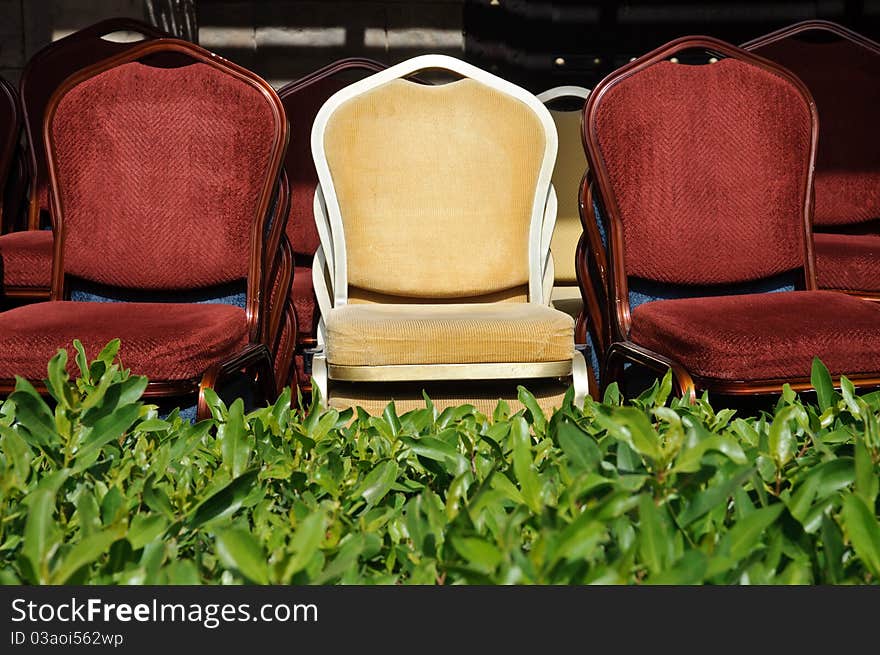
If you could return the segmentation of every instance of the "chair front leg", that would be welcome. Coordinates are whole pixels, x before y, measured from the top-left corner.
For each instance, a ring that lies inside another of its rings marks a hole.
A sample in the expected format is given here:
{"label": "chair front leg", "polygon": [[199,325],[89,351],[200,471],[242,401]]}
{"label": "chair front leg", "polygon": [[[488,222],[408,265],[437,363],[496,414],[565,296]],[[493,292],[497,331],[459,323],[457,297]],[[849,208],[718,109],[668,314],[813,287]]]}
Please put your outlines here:
{"label": "chair front leg", "polygon": [[660,375],[664,375],[667,370],[671,370],[673,378],[673,389],[677,396],[687,399],[689,403],[694,403],[696,399],[696,390],[694,381],[689,372],[676,362],[664,356],[630,342],[614,342],[609,348],[605,362],[605,369],[602,375],[603,385],[602,389],[603,393],[610,382],[617,382],[622,385],[624,374],[624,366],[627,361],[647,368],[654,371]]}
{"label": "chair front leg", "polygon": [[247,372],[253,375],[263,394],[265,403],[272,402],[277,396],[275,385],[273,364],[269,350],[264,344],[250,344],[228,360],[214,364],[205,371],[200,382],[197,405],[197,420],[210,418],[211,413],[204,396],[205,389],[215,389],[226,378],[236,373]]}

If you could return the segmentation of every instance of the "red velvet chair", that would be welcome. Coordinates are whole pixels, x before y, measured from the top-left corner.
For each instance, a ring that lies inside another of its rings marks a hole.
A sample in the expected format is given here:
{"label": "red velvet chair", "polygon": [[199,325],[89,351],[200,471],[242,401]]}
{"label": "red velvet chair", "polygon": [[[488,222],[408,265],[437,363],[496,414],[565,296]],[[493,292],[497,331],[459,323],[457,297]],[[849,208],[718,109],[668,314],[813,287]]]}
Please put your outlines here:
{"label": "red velvet chair", "polygon": [[[809,389],[812,358],[819,356],[835,376],[845,375],[860,385],[880,385],[880,306],[846,294],[816,290],[811,233],[813,174],[818,127],[815,106],[803,83],[778,65],[715,39],[689,36],[672,42],[622,67],[595,87],[584,111],[584,140],[602,212],[608,221],[611,343],[606,360],[607,380],[625,380],[633,369],[624,367],[626,361],[661,373],[672,368],[678,392],[692,398],[698,388],[737,395],[779,392],[786,381],[796,389]],[[685,55],[704,53],[693,66]]]}
{"label": "red velvet chair", "polygon": [[16,374],[38,383],[46,375],[46,363],[59,347],[67,347],[78,337],[92,354],[112,338],[120,338],[122,365],[151,379],[146,396],[198,397],[198,415],[208,413],[201,391],[224,373],[243,369],[256,370],[265,395],[274,393],[266,312],[271,284],[265,280],[264,242],[272,231],[267,222],[287,142],[288,126],[280,101],[271,86],[254,74],[192,44],[170,38],[145,42],[77,73],[62,84],[49,103],[44,127],[55,238],[51,301],[23,306],[0,314],[0,393],[11,390]]}
{"label": "red velvet chair", "polygon": [[51,285],[52,238],[48,191],[48,177],[46,159],[42,138],[42,124],[50,96],[68,76],[85,67],[122,52],[141,42],[117,42],[102,38],[115,32],[125,31],[142,35],[144,41],[168,35],[153,27],[130,18],[112,18],[83,29],[51,43],[32,56],[22,73],[19,86],[20,91],[31,179],[27,215],[27,229],[3,236],[0,240],[0,251],[4,259],[3,292],[7,298],[22,302],[48,299]]}
{"label": "red velvet chair", "polygon": [[814,246],[819,287],[844,291],[880,301],[880,130],[878,126],[878,108],[880,104],[880,44],[834,23],[813,20],[799,23],[749,42],[742,47],[774,61],[797,75],[808,87],[817,105],[820,131],[815,178]]}
{"label": "red velvet chair", "polygon": [[308,351],[317,345],[317,320],[316,301],[312,284],[312,263],[319,241],[313,211],[314,196],[317,180],[310,144],[311,127],[317,112],[329,97],[352,81],[386,68],[384,64],[369,59],[351,58],[334,62],[280,88],[278,92],[291,123],[291,138],[285,161],[285,168],[291,180],[292,200],[287,226],[287,236],[292,247],[295,269],[290,297],[293,315],[285,320],[294,323],[297,334],[295,357],[295,383],[307,393],[311,388],[310,365]]}

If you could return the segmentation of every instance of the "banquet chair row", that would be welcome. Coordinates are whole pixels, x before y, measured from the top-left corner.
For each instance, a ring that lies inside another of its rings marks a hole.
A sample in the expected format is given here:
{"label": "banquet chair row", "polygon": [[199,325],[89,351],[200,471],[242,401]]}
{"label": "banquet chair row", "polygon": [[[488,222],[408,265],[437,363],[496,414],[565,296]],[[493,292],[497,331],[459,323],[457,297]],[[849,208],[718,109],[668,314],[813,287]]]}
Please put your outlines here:
{"label": "banquet chair row", "polygon": [[[336,62],[276,92],[255,75],[205,51],[146,29],[141,43],[112,45],[115,51],[59,80],[60,89],[46,94],[37,131],[46,133],[30,159],[46,161],[31,187],[30,238],[49,245],[50,301],[0,313],[0,348],[11,354],[0,368],[0,394],[19,373],[37,382],[53,349],[88,335],[92,346],[118,335],[135,371],[150,375],[152,395],[197,396],[199,415],[207,414],[204,389],[237,370],[257,379],[266,398],[291,380],[307,391],[310,381],[329,404],[381,409],[390,398],[423,405],[421,390],[446,403],[472,402],[490,409],[498,398],[517,399],[516,383],[527,384],[544,407],[559,406],[570,380],[575,402],[598,392],[594,371],[605,386],[643,367],[658,374],[672,367],[679,392],[690,397],[700,388],[747,394],[777,391],[785,381],[807,389],[811,356],[821,355],[835,375],[845,374],[864,384],[879,383],[874,331],[877,306],[862,300],[871,291],[847,287],[854,295],[817,292],[812,229],[812,164],[818,132],[792,109],[804,100],[816,112],[801,80],[771,62],[714,39],[683,38],[609,75],[595,90],[565,86],[537,96],[456,58],[421,56],[390,68],[363,58]],[[59,110],[93,84],[104,94],[87,99],[110,114],[92,122]],[[838,161],[824,188],[862,189],[861,208],[872,186]],[[265,116],[265,124],[233,125],[236,112],[222,121],[231,99]],[[434,86],[415,76],[427,69],[444,69],[458,81]],[[137,25],[108,22],[78,38],[85,40]],[[270,110],[245,97],[244,86],[258,90]],[[217,176],[217,158],[238,160]],[[0,237],[0,261],[8,260],[8,237]],[[804,321],[821,307],[832,310],[821,320]],[[180,151],[187,138],[205,147]],[[102,161],[95,144],[117,156]],[[767,91],[767,75],[785,83]],[[207,98],[209,83],[225,91]],[[109,308],[107,301],[128,301],[123,308]],[[273,143],[258,156],[252,145]]]}
{"label": "banquet chair row", "polygon": [[[878,86],[876,45],[834,26],[811,21],[738,48],[713,39],[693,37],[673,42],[622,67],[594,88],[583,114],[583,140],[590,168],[579,194],[584,229],[577,262],[590,338],[600,352],[602,385],[633,380],[642,369],[660,373],[672,368],[678,392],[691,397],[699,390],[738,395],[778,392],[786,382],[796,389],[809,389],[812,358],[818,355],[836,377],[843,375],[864,386],[880,385],[880,305],[870,302],[879,279],[870,269],[880,258],[876,228],[880,150],[869,102],[875,106]],[[803,56],[806,80],[819,90],[815,101],[804,81],[775,62],[752,53],[787,38],[798,42],[779,51],[819,49],[827,58]],[[828,89],[830,77],[836,77],[837,102]]]}
{"label": "banquet chair row", "polygon": [[[92,357],[111,339],[121,339],[121,366],[150,379],[145,396],[193,409],[199,417],[209,414],[205,390],[244,374],[248,392],[261,399],[273,399],[278,381],[274,368],[285,321],[283,317],[293,273],[293,256],[285,232],[289,200],[288,181],[282,169],[289,129],[281,102],[272,87],[256,75],[197,46],[176,39],[152,38],[133,44],[67,77],[48,99],[41,130],[52,230],[31,230],[48,236],[52,253],[49,299],[0,312],[0,394],[12,393],[18,375],[46,393],[46,364],[59,347],[68,348],[78,338]],[[35,190],[31,198],[39,207],[41,194]]]}

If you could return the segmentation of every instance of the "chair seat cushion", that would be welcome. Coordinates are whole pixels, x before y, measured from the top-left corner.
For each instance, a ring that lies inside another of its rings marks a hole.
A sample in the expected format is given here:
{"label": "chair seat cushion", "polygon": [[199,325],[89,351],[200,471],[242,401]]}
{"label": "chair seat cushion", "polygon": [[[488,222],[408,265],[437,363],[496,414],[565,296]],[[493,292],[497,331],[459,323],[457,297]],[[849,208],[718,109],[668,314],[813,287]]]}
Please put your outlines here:
{"label": "chair seat cushion", "polygon": [[13,232],[0,236],[0,272],[2,272],[2,286],[6,288],[24,288],[47,289],[51,287],[53,248],[53,233],[49,230],[26,230],[28,231]]}
{"label": "chair seat cushion", "polygon": [[333,308],[326,319],[327,329],[327,362],[334,365],[365,366],[475,363],[553,362],[571,359],[574,348],[574,322],[570,316],[548,307],[529,303],[475,303],[428,305],[354,304]]}
{"label": "chair seat cushion", "polygon": [[679,362],[692,374],[705,378],[729,381],[809,378],[813,356],[818,356],[833,374],[851,375],[880,372],[880,305],[833,291],[794,291],[786,292],[665,300],[646,303],[635,308],[632,314],[631,341]]}
{"label": "chair seat cushion", "polygon": [[821,288],[852,291],[880,291],[880,235],[842,234],[815,233],[814,238],[818,284]]}
{"label": "chair seat cushion", "polygon": [[48,360],[62,347],[69,351],[69,371],[74,371],[72,341],[77,338],[83,343],[88,357],[94,357],[111,340],[118,337],[121,342],[119,358],[123,367],[131,369],[133,374],[146,375],[152,380],[189,380],[198,378],[211,365],[240,351],[248,342],[245,311],[237,307],[219,304],[105,303],[54,301],[24,306],[0,313],[0,379],[12,379],[16,374],[35,381],[46,378]]}
{"label": "chair seat cushion", "polygon": [[313,289],[312,272],[311,267],[295,266],[293,281],[291,289],[291,297],[297,322],[298,338],[313,337],[315,333],[315,319],[316,301]]}

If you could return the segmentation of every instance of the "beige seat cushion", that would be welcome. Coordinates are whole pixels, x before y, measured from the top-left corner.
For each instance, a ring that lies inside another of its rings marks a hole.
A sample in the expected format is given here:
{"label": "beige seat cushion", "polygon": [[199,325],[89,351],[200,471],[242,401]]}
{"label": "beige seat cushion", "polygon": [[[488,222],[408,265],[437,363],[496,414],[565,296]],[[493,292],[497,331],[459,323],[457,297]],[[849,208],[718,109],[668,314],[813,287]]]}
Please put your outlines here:
{"label": "beige seat cushion", "polygon": [[328,364],[340,366],[372,366],[477,363],[552,362],[570,360],[574,349],[574,323],[571,317],[551,308],[529,303],[485,303],[481,304],[409,305],[376,304],[372,305],[345,305],[331,310],[326,318]]}

